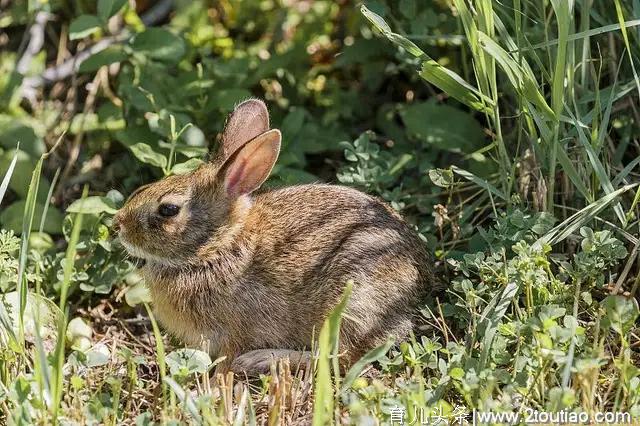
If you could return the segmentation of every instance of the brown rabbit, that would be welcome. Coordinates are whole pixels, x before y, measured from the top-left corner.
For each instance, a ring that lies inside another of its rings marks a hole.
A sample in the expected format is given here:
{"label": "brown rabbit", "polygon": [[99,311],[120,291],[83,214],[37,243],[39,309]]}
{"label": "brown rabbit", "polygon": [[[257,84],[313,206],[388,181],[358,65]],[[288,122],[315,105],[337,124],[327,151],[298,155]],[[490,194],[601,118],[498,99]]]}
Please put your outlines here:
{"label": "brown rabbit", "polygon": [[417,235],[391,208],[370,196],[348,187],[320,184],[294,186],[252,195],[267,178],[278,157],[281,135],[277,129],[269,130],[268,110],[260,100],[251,99],[239,105],[227,120],[218,155],[191,174],[169,177],[138,189],[113,219],[122,243],[129,253],[146,261],[142,270],[151,291],[156,313],[161,323],[174,335],[189,345],[198,345],[207,340],[212,353],[226,356],[230,369],[252,373],[268,370],[273,358],[288,356],[294,362],[308,358],[312,340],[330,311],[338,302],[349,279],[355,283],[345,312],[340,339],[348,363],[391,336],[402,338],[411,331],[417,306],[422,302],[433,282],[429,256]]}

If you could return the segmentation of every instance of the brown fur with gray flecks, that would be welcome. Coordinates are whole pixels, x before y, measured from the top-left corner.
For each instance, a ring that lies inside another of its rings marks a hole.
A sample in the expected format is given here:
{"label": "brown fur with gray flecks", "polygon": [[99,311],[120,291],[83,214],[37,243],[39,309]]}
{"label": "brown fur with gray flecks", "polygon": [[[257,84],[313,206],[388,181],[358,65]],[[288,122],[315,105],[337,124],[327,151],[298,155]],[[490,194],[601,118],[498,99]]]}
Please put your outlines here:
{"label": "brown fur with gray flecks", "polygon": [[[218,156],[191,174],[166,178],[136,191],[114,219],[125,247],[132,255],[146,259],[143,273],[150,288],[158,319],[171,333],[189,345],[198,345],[207,340],[211,351],[236,362],[228,365],[235,369],[265,369],[268,354],[288,353],[311,347],[312,341],[330,310],[337,304],[348,280],[354,280],[353,292],[346,309],[341,334],[341,344],[351,360],[392,336],[403,338],[411,331],[417,306],[422,303],[433,282],[430,260],[418,236],[391,208],[364,193],[345,187],[320,184],[294,186],[255,195],[251,195],[268,176],[279,151],[280,135],[277,130],[268,131],[268,115],[262,101],[250,100],[237,107],[227,123]],[[163,202],[179,206],[179,213],[172,217],[162,217],[157,210]]]}

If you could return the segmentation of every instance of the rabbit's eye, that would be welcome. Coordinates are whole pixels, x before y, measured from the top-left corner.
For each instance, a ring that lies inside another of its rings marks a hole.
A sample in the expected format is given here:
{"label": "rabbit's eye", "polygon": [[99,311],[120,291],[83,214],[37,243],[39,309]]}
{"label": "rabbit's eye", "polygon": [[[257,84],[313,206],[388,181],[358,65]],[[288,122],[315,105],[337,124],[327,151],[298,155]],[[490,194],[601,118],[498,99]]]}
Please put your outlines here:
{"label": "rabbit's eye", "polygon": [[180,209],[180,207],[174,204],[170,204],[166,203],[160,205],[158,211],[159,214],[164,217],[171,217],[175,216],[179,213]]}

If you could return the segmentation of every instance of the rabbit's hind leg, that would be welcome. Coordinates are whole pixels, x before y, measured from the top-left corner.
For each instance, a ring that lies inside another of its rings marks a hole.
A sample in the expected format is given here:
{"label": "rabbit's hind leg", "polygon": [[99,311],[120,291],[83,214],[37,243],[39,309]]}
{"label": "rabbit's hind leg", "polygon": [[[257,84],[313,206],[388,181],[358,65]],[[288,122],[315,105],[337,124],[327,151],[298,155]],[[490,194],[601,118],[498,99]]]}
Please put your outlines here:
{"label": "rabbit's hind leg", "polygon": [[279,360],[288,358],[290,367],[292,372],[309,369],[311,367],[312,355],[310,351],[301,351],[286,349],[259,349],[247,352],[235,358],[231,364],[231,371],[237,374],[253,377],[263,374],[268,374],[271,370],[272,363],[277,366]]}

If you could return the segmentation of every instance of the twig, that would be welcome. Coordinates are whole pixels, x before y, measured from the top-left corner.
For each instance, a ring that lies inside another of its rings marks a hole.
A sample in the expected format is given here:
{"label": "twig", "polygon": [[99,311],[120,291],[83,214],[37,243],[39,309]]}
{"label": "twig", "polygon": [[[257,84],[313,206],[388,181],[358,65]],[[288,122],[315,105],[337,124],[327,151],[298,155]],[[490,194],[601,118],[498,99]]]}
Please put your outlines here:
{"label": "twig", "polygon": [[79,156],[80,148],[84,135],[84,121],[89,113],[93,110],[99,86],[100,76],[101,71],[99,71],[90,84],[85,104],[83,109],[80,129],[74,138],[72,146],[68,154],[68,159],[60,179],[59,191],[62,191],[64,187],[64,181],[66,181]]}
{"label": "twig", "polygon": [[22,85],[23,93],[27,98],[27,92],[32,91],[46,84],[49,84],[70,77],[79,67],[82,62],[92,55],[105,49],[114,43],[124,41],[129,35],[122,34],[120,35],[103,39],[94,45],[78,53],[73,57],[65,61],[60,65],[47,68],[43,73],[38,76],[30,77],[24,79]]}
{"label": "twig", "polygon": [[[24,76],[28,71],[34,57],[40,52],[44,45],[44,33],[46,24],[51,16],[46,12],[41,11],[36,14],[34,22],[28,32],[28,44],[23,54],[16,65],[16,72]],[[21,95],[32,103],[35,103],[35,90],[25,90],[24,81],[21,90]]]}
{"label": "twig", "polygon": [[638,254],[638,250],[640,245],[640,241],[637,241],[627,261],[622,273],[620,275],[615,286],[611,291],[611,294],[615,295],[619,293],[620,290],[624,284],[634,262]]}
{"label": "twig", "polygon": [[40,52],[44,44],[44,32],[47,21],[52,17],[46,12],[41,11],[36,14],[34,23],[29,30],[29,41],[24,53],[18,62],[16,67],[16,71],[21,74],[24,75],[28,70],[34,57]]}

